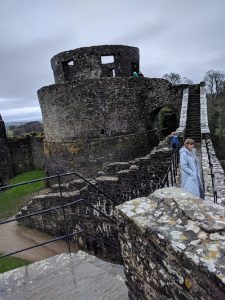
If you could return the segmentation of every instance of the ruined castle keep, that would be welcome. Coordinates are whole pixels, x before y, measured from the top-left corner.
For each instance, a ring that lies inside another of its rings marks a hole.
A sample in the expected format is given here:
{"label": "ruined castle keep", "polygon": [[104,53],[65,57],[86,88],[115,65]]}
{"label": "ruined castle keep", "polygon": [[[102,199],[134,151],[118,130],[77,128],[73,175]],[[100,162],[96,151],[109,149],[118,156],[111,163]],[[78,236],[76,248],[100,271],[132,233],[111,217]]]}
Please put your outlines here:
{"label": "ruined castle keep", "polygon": [[178,121],[181,106],[182,88],[173,86],[167,81],[162,79],[138,78],[131,77],[134,71],[139,72],[139,48],[117,45],[106,45],[102,46],[86,47],[59,53],[52,58],[51,63],[55,80],[55,84],[41,88],[38,93],[43,119],[45,135],[45,151],[47,176],[58,172],[76,171],[86,176],[93,176],[109,162],[129,160],[148,153],[158,142],[158,138],[153,128],[154,118],[162,107],[166,105],[172,108],[177,115]]}

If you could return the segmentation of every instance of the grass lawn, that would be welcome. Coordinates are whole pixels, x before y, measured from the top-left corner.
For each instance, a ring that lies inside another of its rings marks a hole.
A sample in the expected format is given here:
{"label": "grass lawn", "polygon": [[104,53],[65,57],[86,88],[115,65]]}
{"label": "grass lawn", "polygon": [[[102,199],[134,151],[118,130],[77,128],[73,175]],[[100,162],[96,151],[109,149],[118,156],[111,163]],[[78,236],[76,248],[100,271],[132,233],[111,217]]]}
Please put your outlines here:
{"label": "grass lawn", "polygon": [[[13,269],[30,264],[31,262],[27,260],[24,260],[16,257],[10,256],[12,257],[7,257],[0,259],[0,273],[2,273],[10,270]],[[0,256],[4,254],[0,253]]]}
{"label": "grass lawn", "polygon": [[[27,184],[22,186],[15,187],[5,191],[1,192],[0,193],[0,220],[4,220],[16,214],[22,206],[24,206],[28,199],[29,195],[32,196],[32,194],[40,190],[45,188],[45,183],[42,181],[38,182],[36,182],[31,184]],[[18,175],[10,180],[9,184],[14,184],[32,180],[44,177],[44,171],[38,170],[34,170],[32,171],[26,172],[22,174]]]}

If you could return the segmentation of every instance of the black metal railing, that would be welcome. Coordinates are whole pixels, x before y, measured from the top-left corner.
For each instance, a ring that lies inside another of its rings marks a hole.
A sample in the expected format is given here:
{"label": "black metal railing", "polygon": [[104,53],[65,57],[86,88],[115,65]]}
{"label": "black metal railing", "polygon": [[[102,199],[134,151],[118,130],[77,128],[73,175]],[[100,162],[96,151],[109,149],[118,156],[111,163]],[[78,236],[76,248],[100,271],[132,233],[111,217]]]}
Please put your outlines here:
{"label": "black metal railing", "polygon": [[11,188],[28,184],[30,184],[41,181],[46,181],[54,179],[57,179],[60,190],[62,186],[60,178],[64,177],[68,177],[74,175],[83,180],[89,185],[102,194],[108,199],[114,203],[114,204],[118,205],[119,203],[114,199],[109,196],[96,186],[90,181],[85,178],[76,172],[70,172],[66,173],[57,173],[57,175],[53,175],[51,176],[45,177],[38,179],[28,181],[10,185],[8,185],[0,187],[0,192],[7,189]]}
{"label": "black metal railing", "polygon": [[70,240],[73,236],[84,235],[91,237],[96,240],[104,244],[108,244],[109,246],[114,248],[119,251],[121,250],[111,243],[100,238],[82,229],[77,230],[70,233],[66,215],[65,208],[67,208],[82,202],[96,211],[101,215],[112,223],[117,224],[116,221],[111,218],[100,210],[84,199],[79,199],[71,202],[67,204],[64,203],[64,199],[62,189],[61,177],[75,175],[83,180],[90,185],[100,193],[104,195],[104,196],[115,204],[119,203],[107,195],[100,189],[94,185],[88,180],[79,174],[75,172],[71,172],[69,173],[59,174],[42,178],[11,185],[0,187],[0,192],[12,188],[24,185],[30,184],[41,181],[47,181],[56,178],[58,182],[59,193],[60,197],[61,203],[60,205],[33,213],[27,214],[23,216],[20,216],[3,221],[0,221],[0,226],[5,224],[30,218],[34,216],[41,215],[62,209],[63,211],[64,230],[65,234],[62,236],[54,238],[45,242],[39,243],[35,245],[14,251],[0,256],[0,259],[9,256],[13,255],[38,247],[61,240],[66,240],[68,247],[68,251],[71,252],[70,244]]}
{"label": "black metal railing", "polygon": [[211,159],[211,155],[209,149],[210,140],[209,142],[207,139],[207,137],[204,137],[207,153],[209,165],[210,171],[211,180],[212,184],[212,189],[213,193],[214,203],[218,203],[217,202],[218,197],[217,192],[215,188],[215,175],[213,171],[213,165]]}
{"label": "black metal railing", "polygon": [[[91,237],[95,240],[108,245],[120,251],[118,247],[107,241],[103,240],[89,232],[81,228],[75,231],[69,232],[69,226],[67,217],[65,209],[73,206],[83,202],[101,215],[112,223],[117,224],[117,222],[113,219],[94,206],[86,200],[82,198],[71,202],[66,204],[63,196],[61,178],[69,176],[74,175],[83,180],[93,188],[103,195],[115,205],[119,204],[117,201],[110,197],[97,187],[88,180],[76,172],[72,172],[68,173],[64,173],[37,179],[15,184],[0,187],[0,192],[8,189],[34,183],[41,181],[51,181],[56,178],[58,184],[59,194],[61,202],[60,205],[36,212],[13,218],[4,221],[0,221],[0,226],[5,224],[30,218],[35,216],[42,215],[49,213],[53,211],[62,210],[64,235],[57,237],[45,242],[39,243],[33,246],[25,248],[0,256],[0,258],[16,254],[22,252],[54,242],[61,240],[66,240],[68,247],[68,251],[71,252],[70,243],[72,237],[84,234]],[[163,178],[161,179],[155,189],[166,187],[164,186],[172,186],[176,184],[177,169],[179,162],[179,149],[176,149],[172,154],[169,160],[169,165]]]}
{"label": "black metal railing", "polygon": [[177,173],[179,162],[179,149],[181,148],[176,148],[178,149],[175,149],[172,155],[171,154],[169,165],[164,176],[160,181],[157,188],[164,188],[165,186],[170,187],[168,186],[173,186],[177,184]]}

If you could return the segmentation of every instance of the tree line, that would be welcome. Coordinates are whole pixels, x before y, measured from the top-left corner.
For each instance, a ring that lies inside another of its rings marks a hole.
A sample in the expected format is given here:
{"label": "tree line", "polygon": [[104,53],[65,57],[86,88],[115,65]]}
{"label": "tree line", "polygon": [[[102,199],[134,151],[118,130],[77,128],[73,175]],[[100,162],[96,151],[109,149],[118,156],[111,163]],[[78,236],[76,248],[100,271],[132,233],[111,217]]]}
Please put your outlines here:
{"label": "tree line", "polygon": [[[216,99],[217,97],[221,95],[225,95],[225,73],[220,71],[213,70],[209,70],[209,71],[205,73],[203,80],[205,82],[207,89],[208,96],[212,99]],[[193,81],[186,77],[182,76],[178,73],[172,72],[171,73],[167,73],[163,75],[163,78],[167,80],[173,84],[173,85],[184,84],[193,84]]]}

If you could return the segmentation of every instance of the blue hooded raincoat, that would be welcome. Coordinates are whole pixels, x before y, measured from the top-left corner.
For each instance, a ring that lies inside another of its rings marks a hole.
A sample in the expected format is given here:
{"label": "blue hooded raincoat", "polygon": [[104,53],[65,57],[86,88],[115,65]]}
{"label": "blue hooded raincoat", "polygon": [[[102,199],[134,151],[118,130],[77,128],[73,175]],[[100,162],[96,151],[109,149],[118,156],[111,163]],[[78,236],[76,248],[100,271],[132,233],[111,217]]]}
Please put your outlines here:
{"label": "blue hooded raincoat", "polygon": [[198,164],[196,155],[195,150],[189,150],[184,146],[179,151],[180,155],[180,159],[181,179],[181,185],[184,190],[193,194],[198,197],[203,198],[203,193],[201,177],[200,169]]}

